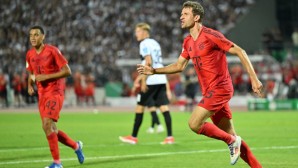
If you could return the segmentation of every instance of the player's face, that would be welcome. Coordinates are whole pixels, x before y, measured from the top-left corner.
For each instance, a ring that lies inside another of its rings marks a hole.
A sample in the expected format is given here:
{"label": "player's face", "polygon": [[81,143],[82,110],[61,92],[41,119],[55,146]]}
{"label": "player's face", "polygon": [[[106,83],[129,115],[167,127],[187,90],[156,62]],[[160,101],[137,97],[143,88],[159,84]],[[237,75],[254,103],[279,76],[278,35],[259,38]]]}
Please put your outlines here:
{"label": "player's face", "polygon": [[30,32],[30,42],[33,47],[37,47],[41,45],[42,44],[44,39],[44,35],[41,33],[39,29],[31,29]]}
{"label": "player's face", "polygon": [[141,28],[139,27],[138,26],[135,30],[135,34],[137,41],[141,41],[147,37],[147,33],[146,35],[147,32]]}
{"label": "player's face", "polygon": [[193,27],[195,24],[195,19],[196,19],[194,15],[193,16],[192,8],[188,7],[184,8],[183,7],[181,14],[180,21],[181,19],[181,28],[183,28],[184,30],[184,28],[188,29]]}

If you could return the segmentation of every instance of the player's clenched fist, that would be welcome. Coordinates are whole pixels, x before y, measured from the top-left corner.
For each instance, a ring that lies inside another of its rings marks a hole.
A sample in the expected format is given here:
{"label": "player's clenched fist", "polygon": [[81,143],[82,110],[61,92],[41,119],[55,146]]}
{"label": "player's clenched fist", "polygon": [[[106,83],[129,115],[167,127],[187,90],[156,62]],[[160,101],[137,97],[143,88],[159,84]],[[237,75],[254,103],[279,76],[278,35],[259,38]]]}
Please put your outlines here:
{"label": "player's clenched fist", "polygon": [[34,90],[32,86],[29,85],[28,88],[28,93],[31,97],[34,93]]}
{"label": "player's clenched fist", "polygon": [[154,69],[152,67],[140,64],[137,65],[137,70],[139,74],[150,75],[154,74]]}
{"label": "player's clenched fist", "polygon": [[257,79],[253,80],[252,81],[252,88],[254,93],[257,94],[258,97],[262,98],[264,96],[263,93],[263,86],[261,82]]}

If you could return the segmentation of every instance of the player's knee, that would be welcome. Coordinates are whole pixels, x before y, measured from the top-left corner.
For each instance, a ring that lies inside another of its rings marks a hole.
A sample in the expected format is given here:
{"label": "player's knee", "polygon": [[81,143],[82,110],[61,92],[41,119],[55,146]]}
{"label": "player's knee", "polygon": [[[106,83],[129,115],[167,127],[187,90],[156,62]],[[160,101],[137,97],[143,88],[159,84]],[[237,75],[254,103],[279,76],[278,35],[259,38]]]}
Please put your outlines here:
{"label": "player's knee", "polygon": [[160,107],[160,111],[162,112],[169,111],[169,109],[168,105],[163,105],[161,106]]}
{"label": "player's knee", "polygon": [[47,135],[51,133],[52,131],[53,133],[53,122],[51,120],[45,119],[43,121],[42,127],[44,131]]}
{"label": "player's knee", "polygon": [[188,123],[189,125],[189,127],[193,132],[198,133],[198,132],[200,129],[202,125],[202,123],[195,120],[190,119]]}
{"label": "player's knee", "polygon": [[48,122],[44,122],[42,126],[42,127],[45,132],[49,132],[47,131],[51,130],[51,124]]}
{"label": "player's knee", "polygon": [[137,114],[138,113],[143,113],[145,109],[145,107],[141,105],[137,105],[135,110]]}

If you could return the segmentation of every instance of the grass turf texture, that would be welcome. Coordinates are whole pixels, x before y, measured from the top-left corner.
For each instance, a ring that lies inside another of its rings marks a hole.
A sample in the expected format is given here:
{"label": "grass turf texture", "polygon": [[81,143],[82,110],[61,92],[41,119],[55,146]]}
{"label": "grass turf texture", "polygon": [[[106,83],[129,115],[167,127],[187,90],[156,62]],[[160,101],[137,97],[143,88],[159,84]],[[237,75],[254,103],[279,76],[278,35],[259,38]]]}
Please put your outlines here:
{"label": "grass turf texture", "polygon": [[[118,136],[123,135],[129,135],[132,129],[133,113],[118,113],[100,113],[96,114],[90,113],[62,113],[57,127],[64,131],[70,136],[76,140],[82,140],[84,143],[84,151],[86,159],[84,165],[79,164],[73,151],[61,144],[59,144],[62,163],[65,168],[71,167],[90,168],[144,168],[161,167],[180,168],[203,167],[218,167],[222,168],[229,167],[229,154],[227,146],[222,142],[194,134],[189,130],[187,122],[189,117],[189,113],[172,113],[173,124],[173,128],[176,144],[163,146],[159,144],[165,137],[166,133],[156,134],[147,134],[145,130],[149,127],[151,116],[146,112],[143,123],[139,132],[139,143],[135,145],[124,144],[119,141]],[[298,158],[298,112],[252,112],[242,113],[233,113],[235,127],[237,132],[250,146],[256,156],[265,168],[298,167],[297,157]],[[41,122],[38,114],[29,113],[25,114],[17,113],[0,113],[0,168],[21,168],[26,167],[35,168],[47,166],[51,163],[51,158],[46,139],[41,128]],[[240,159],[234,167],[249,167]],[[163,124],[164,124],[162,115],[158,115]]]}

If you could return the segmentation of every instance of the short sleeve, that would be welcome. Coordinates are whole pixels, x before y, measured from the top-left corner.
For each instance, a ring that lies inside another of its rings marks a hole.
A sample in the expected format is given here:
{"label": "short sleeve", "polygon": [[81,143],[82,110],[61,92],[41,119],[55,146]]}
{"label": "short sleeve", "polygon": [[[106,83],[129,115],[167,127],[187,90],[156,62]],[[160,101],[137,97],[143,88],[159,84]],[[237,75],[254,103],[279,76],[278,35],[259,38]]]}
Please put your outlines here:
{"label": "short sleeve", "polygon": [[227,52],[233,45],[233,42],[232,42],[226,38],[223,34],[217,31],[213,30],[209,30],[211,29],[208,30],[204,32],[207,33],[207,37],[213,42],[221,49]]}
{"label": "short sleeve", "polygon": [[182,51],[180,55],[181,56],[188,60],[190,59],[190,57],[188,53],[187,46],[186,48],[187,40],[185,39],[182,46]]}
{"label": "short sleeve", "polygon": [[60,69],[65,65],[68,63],[68,62],[62,54],[58,48],[54,48],[53,50],[53,54],[55,58],[56,63]]}
{"label": "short sleeve", "polygon": [[151,54],[150,51],[150,49],[148,45],[146,45],[146,44],[144,41],[140,43],[140,54],[143,58],[144,57]]}
{"label": "short sleeve", "polygon": [[29,52],[27,52],[26,57],[26,70],[32,72],[33,72],[33,70],[32,66],[30,62]]}

